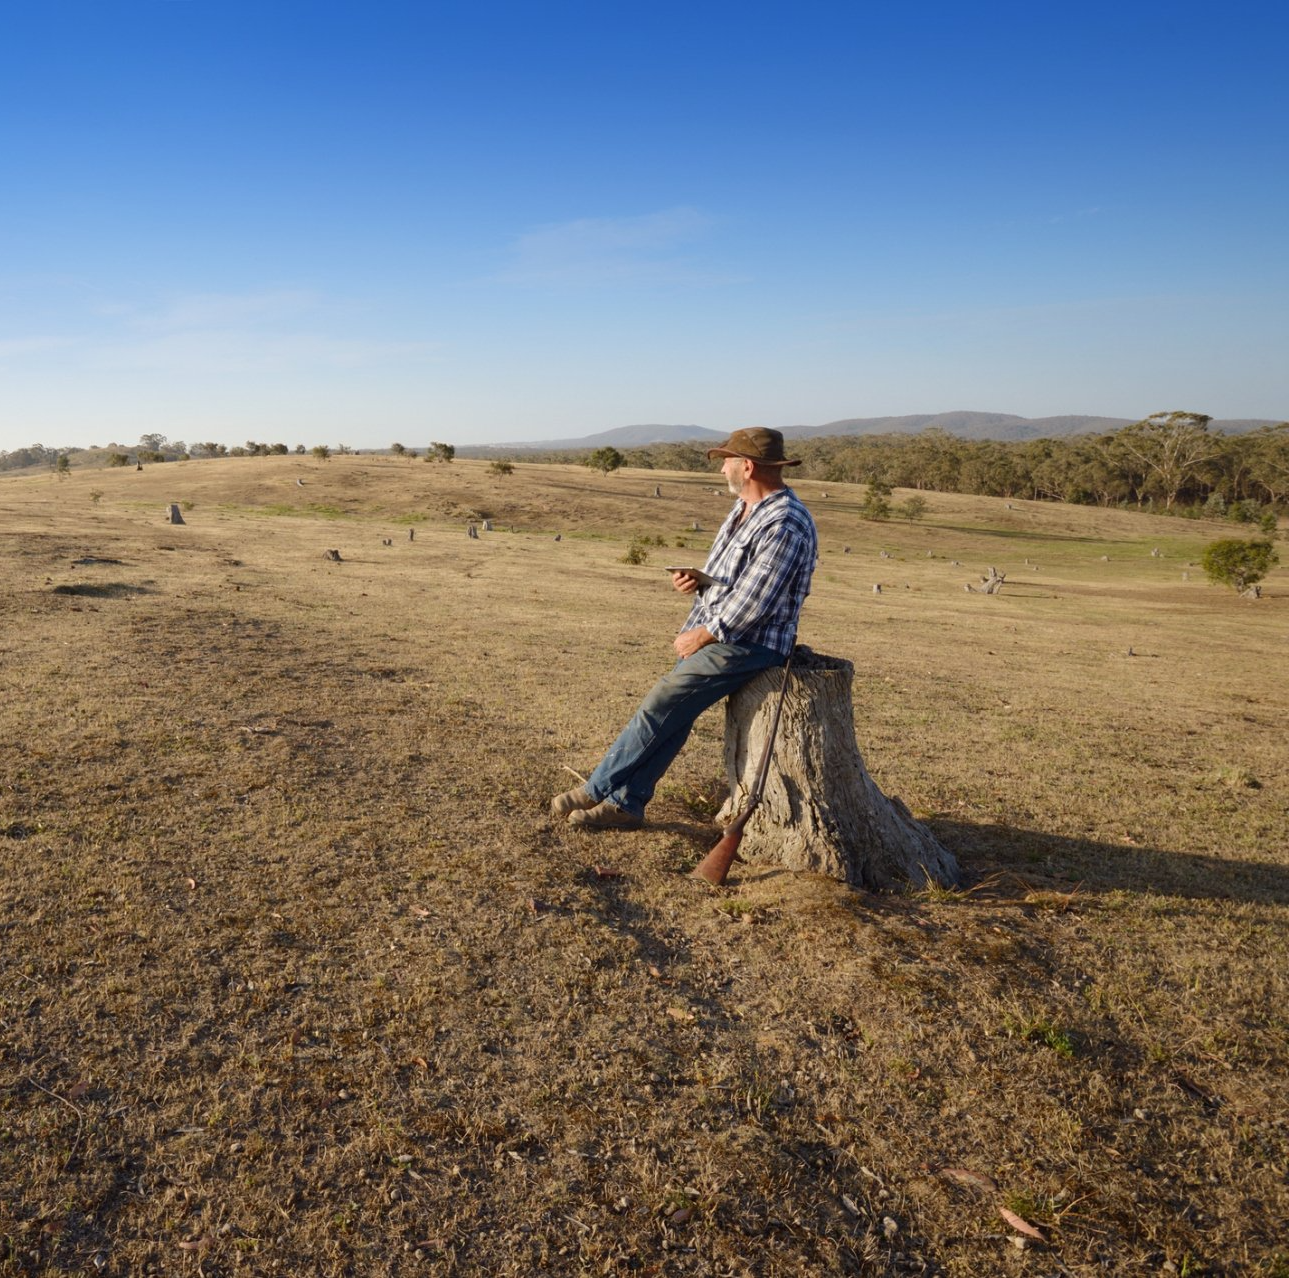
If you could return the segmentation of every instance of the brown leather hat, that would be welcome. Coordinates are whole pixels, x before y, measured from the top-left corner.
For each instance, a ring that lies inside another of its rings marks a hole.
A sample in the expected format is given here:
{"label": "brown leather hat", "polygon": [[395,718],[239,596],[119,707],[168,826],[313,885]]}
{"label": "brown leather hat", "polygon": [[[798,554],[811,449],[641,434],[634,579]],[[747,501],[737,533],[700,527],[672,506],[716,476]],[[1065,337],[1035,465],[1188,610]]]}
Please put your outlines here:
{"label": "brown leather hat", "polygon": [[802,464],[800,459],[787,459],[784,454],[784,441],[781,432],[768,428],[750,428],[735,431],[722,445],[707,450],[707,458],[724,457],[741,457],[761,465],[782,466],[794,466]]}

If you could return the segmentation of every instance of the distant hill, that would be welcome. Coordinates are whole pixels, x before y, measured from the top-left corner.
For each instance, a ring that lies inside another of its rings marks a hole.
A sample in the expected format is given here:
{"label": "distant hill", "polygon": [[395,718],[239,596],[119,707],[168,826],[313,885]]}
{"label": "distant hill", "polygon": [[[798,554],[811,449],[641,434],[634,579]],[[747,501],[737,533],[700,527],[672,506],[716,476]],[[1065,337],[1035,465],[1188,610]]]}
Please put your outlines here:
{"label": "distant hill", "polygon": [[688,442],[718,443],[726,437],[724,433],[693,425],[642,424],[621,427],[578,438],[484,446],[463,446],[457,449],[458,454],[466,457],[484,455],[490,452],[528,450],[538,451],[614,447],[621,449],[643,447],[653,444]]}
{"label": "distant hill", "polygon": [[[1079,415],[1054,416],[1032,419],[1007,414],[963,411],[929,415],[846,419],[817,426],[798,426],[785,428],[784,435],[800,437],[850,436],[895,433],[916,433],[933,427],[963,439],[1009,441],[1109,433],[1129,425],[1140,419]],[[1274,419],[1215,419],[1210,424],[1210,430],[1226,434],[1242,434],[1275,423]]]}
{"label": "distant hill", "polygon": [[[1004,413],[954,411],[942,413],[843,419],[818,425],[794,425],[781,428],[786,438],[862,436],[884,434],[913,434],[934,428],[964,439],[1010,441],[1109,433],[1131,424],[1138,419],[1082,415],[1065,415],[1032,419]],[[479,457],[504,452],[586,449],[609,446],[625,449],[664,443],[692,442],[709,446],[726,438],[726,433],[694,425],[643,424],[620,427],[579,438],[485,446],[461,446],[458,455]],[[1211,430],[1238,435],[1274,423],[1274,419],[1232,419],[1212,421]]]}
{"label": "distant hill", "polygon": [[916,433],[933,428],[961,438],[1011,441],[1113,431],[1130,424],[1135,419],[1071,415],[1032,419],[1009,414],[965,411],[955,411],[946,413],[851,419],[845,419],[816,426],[798,426],[785,429],[785,434],[800,437],[849,436],[897,433]]}

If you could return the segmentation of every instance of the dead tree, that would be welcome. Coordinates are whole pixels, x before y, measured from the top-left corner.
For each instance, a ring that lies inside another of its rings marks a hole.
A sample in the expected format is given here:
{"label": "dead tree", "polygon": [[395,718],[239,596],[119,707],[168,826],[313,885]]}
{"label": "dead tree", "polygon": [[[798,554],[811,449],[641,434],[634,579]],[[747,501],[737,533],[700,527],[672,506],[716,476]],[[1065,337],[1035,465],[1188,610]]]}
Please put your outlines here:
{"label": "dead tree", "polygon": [[[763,799],[745,828],[739,851],[745,860],[823,874],[871,890],[911,883],[921,886],[929,880],[952,886],[963,877],[953,856],[898,798],[885,796],[865,769],[855,738],[852,698],[853,663],[797,647]],[[731,795],[717,820],[728,822],[741,809],[752,787],[780,685],[780,671],[771,669],[757,676],[727,700],[724,764]]]}
{"label": "dead tree", "polygon": [[974,587],[968,584],[966,590],[972,593],[981,593],[991,595],[998,593],[1005,582],[1006,573],[999,573],[996,567],[991,566],[988,571],[981,579],[982,583],[981,587]]}

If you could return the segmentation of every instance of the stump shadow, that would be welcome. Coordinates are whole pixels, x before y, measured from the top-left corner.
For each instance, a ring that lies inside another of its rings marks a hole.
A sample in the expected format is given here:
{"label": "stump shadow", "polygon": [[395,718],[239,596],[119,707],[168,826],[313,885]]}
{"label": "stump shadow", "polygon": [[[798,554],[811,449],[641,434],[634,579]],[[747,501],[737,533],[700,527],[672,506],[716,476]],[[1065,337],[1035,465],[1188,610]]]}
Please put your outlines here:
{"label": "stump shadow", "polygon": [[112,599],[127,598],[154,593],[151,589],[145,586],[121,582],[110,582],[98,584],[83,583],[53,586],[52,593],[58,595],[99,599]]}
{"label": "stump shadow", "polygon": [[1086,893],[1102,893],[1119,890],[1154,893],[1194,899],[1229,900],[1260,904],[1289,904],[1289,866],[1057,835],[999,824],[976,824],[932,818],[925,823],[954,854],[970,880],[980,883],[991,874],[1011,872],[1020,880],[1043,881],[1059,880]]}

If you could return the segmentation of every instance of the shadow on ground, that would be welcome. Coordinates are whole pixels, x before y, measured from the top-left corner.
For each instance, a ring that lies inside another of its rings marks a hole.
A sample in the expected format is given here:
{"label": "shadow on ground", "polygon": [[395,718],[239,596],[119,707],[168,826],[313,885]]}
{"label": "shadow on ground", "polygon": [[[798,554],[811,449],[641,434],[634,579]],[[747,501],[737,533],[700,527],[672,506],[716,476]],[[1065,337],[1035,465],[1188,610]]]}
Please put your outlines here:
{"label": "shadow on ground", "polygon": [[75,584],[54,586],[52,593],[58,595],[104,599],[123,598],[153,593],[148,587],[120,582],[97,584]]}
{"label": "shadow on ground", "polygon": [[926,823],[945,846],[952,850],[968,875],[978,883],[998,872],[1012,872],[1019,880],[1055,878],[1079,885],[1082,892],[1137,891],[1201,899],[1232,900],[1263,904],[1289,904],[1289,868],[1280,865],[1060,836],[998,824],[980,825],[932,819]]}

